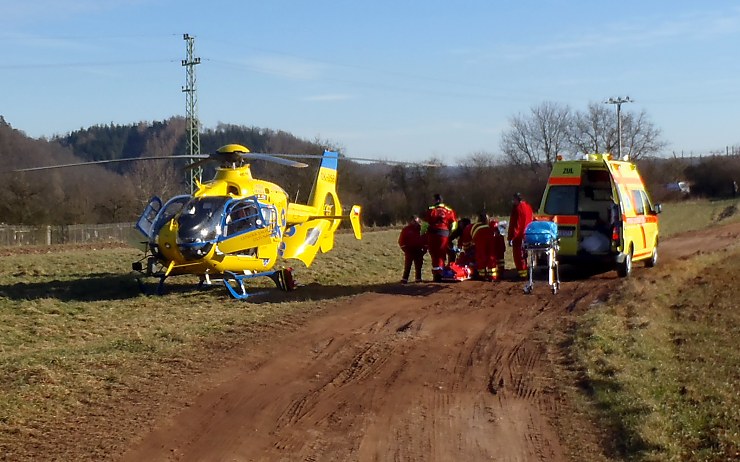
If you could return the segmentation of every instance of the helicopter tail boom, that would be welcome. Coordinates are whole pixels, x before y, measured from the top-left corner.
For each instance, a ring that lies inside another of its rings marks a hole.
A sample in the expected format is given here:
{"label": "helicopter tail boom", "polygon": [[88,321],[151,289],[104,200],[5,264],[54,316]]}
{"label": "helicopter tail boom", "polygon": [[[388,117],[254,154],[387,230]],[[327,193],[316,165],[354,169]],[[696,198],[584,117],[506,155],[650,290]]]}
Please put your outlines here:
{"label": "helicopter tail boom", "polygon": [[288,208],[287,219],[289,226],[284,236],[284,244],[283,257],[299,259],[309,267],[319,249],[326,253],[334,247],[334,235],[342,220],[349,217],[356,238],[361,240],[360,217],[360,206],[353,206],[350,216],[342,215],[342,208],[336,191],[337,175],[338,153],[325,150],[309,200],[307,205],[290,203]]}

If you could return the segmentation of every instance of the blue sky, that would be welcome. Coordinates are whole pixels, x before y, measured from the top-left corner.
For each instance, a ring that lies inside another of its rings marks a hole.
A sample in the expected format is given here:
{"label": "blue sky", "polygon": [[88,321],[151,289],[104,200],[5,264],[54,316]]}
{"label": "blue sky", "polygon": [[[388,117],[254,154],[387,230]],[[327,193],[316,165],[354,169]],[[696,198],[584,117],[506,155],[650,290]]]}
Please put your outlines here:
{"label": "blue sky", "polygon": [[0,87],[0,114],[14,127],[34,137],[50,136],[97,124],[162,120],[174,115],[185,115],[184,32],[195,37],[195,55],[203,61],[196,68],[199,116],[203,127],[213,128],[220,122],[289,131],[302,138],[327,140],[342,147],[347,155],[418,161],[432,157],[455,160],[477,152],[499,153],[501,131],[509,128],[509,118],[545,101],[567,104],[578,111],[610,97],[629,96],[636,102],[622,106],[624,111],[645,111],[669,144],[668,151],[702,153],[740,144],[740,2],[724,0],[702,2],[677,0],[605,1],[403,1],[217,1],[202,2],[163,0],[0,0]]}

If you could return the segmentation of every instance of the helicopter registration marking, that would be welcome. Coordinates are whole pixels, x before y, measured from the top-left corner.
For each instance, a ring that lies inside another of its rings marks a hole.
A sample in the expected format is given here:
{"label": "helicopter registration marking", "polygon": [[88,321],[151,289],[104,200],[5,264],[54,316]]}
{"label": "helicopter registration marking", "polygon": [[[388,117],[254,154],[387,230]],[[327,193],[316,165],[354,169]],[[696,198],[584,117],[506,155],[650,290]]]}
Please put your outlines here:
{"label": "helicopter registration marking", "polygon": [[257,239],[257,240],[271,237],[272,231],[268,228],[263,228],[254,231],[248,234],[251,239]]}
{"label": "helicopter registration marking", "polygon": [[336,181],[336,173],[334,172],[322,172],[320,176],[320,180],[328,182],[331,183],[335,183]]}

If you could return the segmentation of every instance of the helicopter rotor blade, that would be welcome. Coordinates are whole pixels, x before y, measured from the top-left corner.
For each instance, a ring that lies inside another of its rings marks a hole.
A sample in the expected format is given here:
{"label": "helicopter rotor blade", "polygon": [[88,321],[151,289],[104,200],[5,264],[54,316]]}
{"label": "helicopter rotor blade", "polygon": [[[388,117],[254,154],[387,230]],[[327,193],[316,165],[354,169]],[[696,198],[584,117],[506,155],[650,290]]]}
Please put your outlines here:
{"label": "helicopter rotor blade", "polygon": [[191,170],[202,166],[209,163],[210,162],[216,161],[217,160],[211,157],[205,157],[207,158],[202,158],[202,159],[195,162],[189,164],[184,167],[185,170]]}
{"label": "helicopter rotor blade", "polygon": [[113,159],[73,163],[36,167],[23,168],[0,172],[1,173],[6,173],[27,172],[45,170],[92,165],[98,165],[115,163],[130,162],[157,160],[188,159],[205,157],[201,155],[196,156],[186,155],[172,155],[170,156],[161,156],[141,157],[127,158]]}
{"label": "helicopter rotor blade", "polygon": [[[338,158],[341,160],[346,160],[362,162],[367,162],[383,164],[396,165],[420,166],[427,167],[438,167],[441,165],[434,163],[426,163],[388,160],[373,158],[349,157],[343,156]],[[263,154],[269,156],[286,158],[307,159],[322,159],[324,155],[308,154],[292,154],[272,153],[270,154]],[[250,155],[257,154],[263,155],[261,153],[250,153]]]}
{"label": "helicopter rotor blade", "polygon": [[[1,171],[2,174],[47,170],[92,165],[99,165],[128,162],[133,162],[157,160],[190,159],[201,159],[184,167],[187,170],[199,167],[210,162],[224,162],[225,159],[214,153],[210,155],[203,154],[137,157],[81,162],[35,167],[31,167]],[[305,168],[308,164],[288,159],[322,159],[324,155],[304,154],[294,154],[241,152],[236,155],[246,160],[252,159],[261,160],[298,168]],[[439,167],[439,164],[386,160],[380,159],[342,156],[338,159],[362,162],[380,163],[384,164],[429,167]]]}
{"label": "helicopter rotor blade", "polygon": [[308,167],[308,164],[279,157],[270,154],[258,153],[246,153],[241,155],[243,158],[248,159],[262,160],[288,166],[299,168],[303,168]]}

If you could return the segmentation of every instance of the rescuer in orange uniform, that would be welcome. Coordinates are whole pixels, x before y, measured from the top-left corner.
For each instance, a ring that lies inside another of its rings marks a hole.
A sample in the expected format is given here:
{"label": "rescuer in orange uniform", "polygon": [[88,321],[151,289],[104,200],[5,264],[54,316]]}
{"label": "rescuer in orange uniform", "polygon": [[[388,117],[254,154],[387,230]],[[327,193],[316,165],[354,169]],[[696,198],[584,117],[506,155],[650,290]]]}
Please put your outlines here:
{"label": "rescuer in orange uniform", "polygon": [[450,233],[448,240],[447,263],[457,263],[457,258],[463,251],[463,233],[468,225],[470,225],[470,219],[466,218],[460,218],[457,222],[455,230]]}
{"label": "rescuer in orange uniform", "polygon": [[439,283],[442,279],[442,273],[448,249],[449,236],[451,232],[455,230],[457,223],[457,218],[454,210],[444,204],[440,194],[434,194],[434,204],[428,208],[424,216],[427,238],[428,249],[431,257],[433,280]]}
{"label": "rescuer in orange uniform", "polygon": [[493,231],[489,225],[489,218],[486,213],[481,213],[476,223],[472,225],[470,233],[474,244],[475,252],[476,278],[481,280],[490,281],[498,280],[498,274],[496,261],[495,242],[495,236]]}
{"label": "rescuer in orange uniform", "polygon": [[521,278],[526,278],[528,274],[528,270],[526,258],[526,254],[523,248],[523,242],[525,229],[528,224],[533,221],[533,212],[532,208],[522,197],[520,193],[514,193],[512,200],[513,205],[509,222],[507,237],[509,243],[513,250],[513,257],[518,277]]}
{"label": "rescuer in orange uniform", "polygon": [[494,249],[496,260],[497,274],[498,278],[502,277],[505,269],[505,263],[506,241],[500,230],[498,220],[492,219],[489,223],[494,235]]}
{"label": "rescuer in orange uniform", "polygon": [[424,256],[426,252],[427,241],[426,236],[421,234],[421,225],[419,217],[414,214],[406,226],[402,230],[399,236],[398,243],[404,254],[404,268],[401,281],[403,284],[408,283],[412,263],[414,265],[415,273],[415,282],[422,282],[422,268]]}

